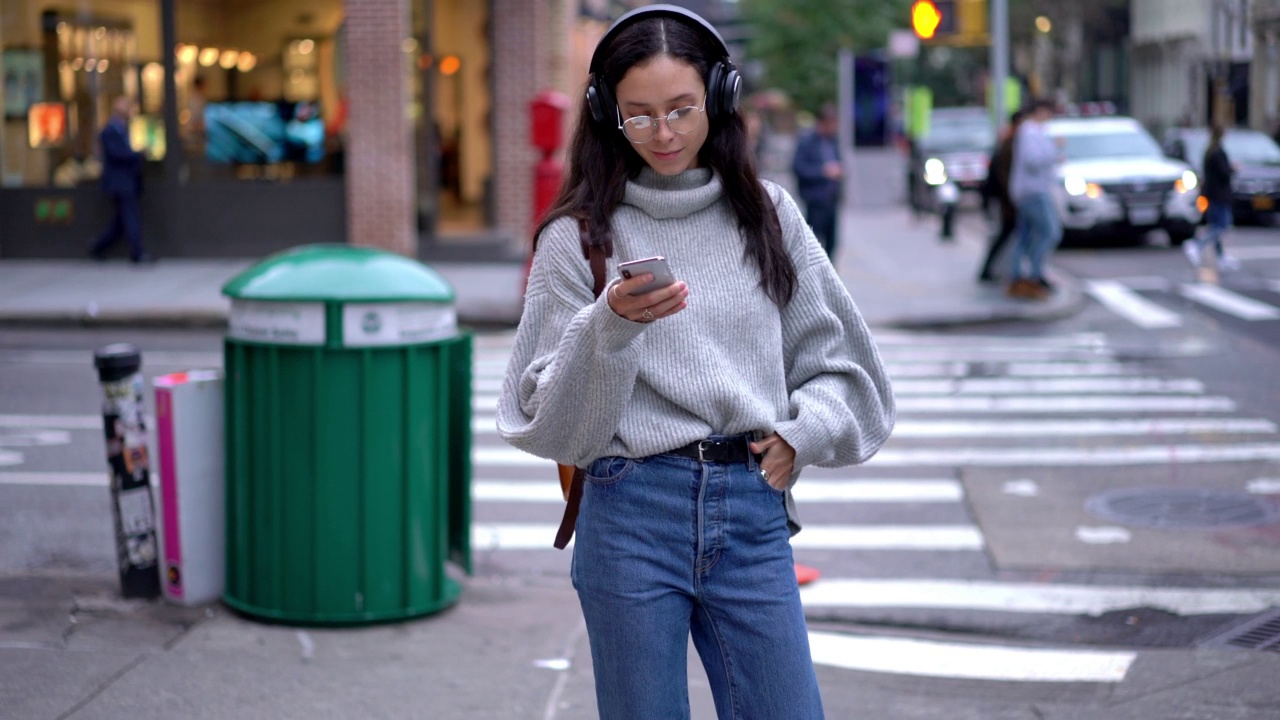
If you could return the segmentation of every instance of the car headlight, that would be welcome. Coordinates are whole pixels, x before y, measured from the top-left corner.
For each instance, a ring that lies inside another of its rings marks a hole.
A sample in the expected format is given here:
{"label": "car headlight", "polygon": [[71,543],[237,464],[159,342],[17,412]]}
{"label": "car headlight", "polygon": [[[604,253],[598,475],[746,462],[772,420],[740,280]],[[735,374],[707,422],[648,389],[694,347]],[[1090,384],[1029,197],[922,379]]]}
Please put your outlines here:
{"label": "car headlight", "polygon": [[1073,175],[1069,175],[1064,178],[1064,186],[1067,193],[1072,196],[1077,196],[1084,195],[1088,189],[1088,183],[1081,177]]}
{"label": "car headlight", "polygon": [[1195,189],[1198,185],[1198,179],[1194,172],[1190,170],[1184,171],[1179,179],[1175,181],[1175,188],[1178,193],[1185,193]]}
{"label": "car headlight", "polygon": [[946,182],[947,177],[944,164],[939,158],[928,158],[924,165],[924,178],[927,184],[932,185],[940,185]]}

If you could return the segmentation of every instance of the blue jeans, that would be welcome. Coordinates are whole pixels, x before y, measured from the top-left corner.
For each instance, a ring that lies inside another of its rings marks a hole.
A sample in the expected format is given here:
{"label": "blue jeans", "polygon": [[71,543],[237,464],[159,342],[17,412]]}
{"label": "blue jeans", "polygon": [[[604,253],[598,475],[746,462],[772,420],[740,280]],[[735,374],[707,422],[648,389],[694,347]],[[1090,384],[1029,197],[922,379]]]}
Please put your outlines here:
{"label": "blue jeans", "polygon": [[588,629],[601,720],[677,720],[690,717],[687,677],[687,645],[690,633],[708,676],[720,720],[814,720],[824,717],[795,575],[782,493],[767,485],[754,463],[712,464],[674,455],[660,455],[637,459],[605,456],[588,467],[576,532],[572,573]]}
{"label": "blue jeans", "polygon": [[[1045,260],[1062,238],[1062,224],[1052,197],[1046,193],[1038,193],[1020,199],[1017,204],[1017,243],[1014,248],[1011,261],[1011,279],[1028,278],[1036,280],[1042,279]],[[1023,273],[1023,258],[1029,262],[1029,272]]]}
{"label": "blue jeans", "polygon": [[1214,246],[1219,260],[1223,255],[1222,236],[1233,223],[1233,215],[1230,203],[1210,202],[1205,214],[1206,224],[1206,230],[1193,240],[1202,252],[1211,242]]}

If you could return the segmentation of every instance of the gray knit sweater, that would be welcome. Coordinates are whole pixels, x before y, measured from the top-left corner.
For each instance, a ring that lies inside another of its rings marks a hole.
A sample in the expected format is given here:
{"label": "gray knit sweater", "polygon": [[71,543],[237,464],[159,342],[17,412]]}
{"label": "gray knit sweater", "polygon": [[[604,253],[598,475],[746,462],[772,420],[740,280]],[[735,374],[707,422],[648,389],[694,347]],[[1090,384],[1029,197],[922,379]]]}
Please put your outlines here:
{"label": "gray knit sweater", "polygon": [[[497,430],[507,442],[534,455],[581,467],[602,456],[642,457],[664,452],[713,434],[778,433],[796,450],[795,474],[808,465],[835,467],[865,462],[886,442],[894,423],[895,407],[889,381],[867,328],[848,293],[789,195],[775,184],[764,183],[778,211],[786,247],[798,271],[797,292],[782,311],[762,292],[757,264],[745,254],[736,219],[723,193],[720,179],[706,168],[665,177],[647,168],[626,189],[624,200],[613,215],[614,255],[608,262],[608,277],[617,278],[616,263],[658,255],[665,255],[674,275],[689,286],[687,309],[652,323],[635,323],[619,316],[607,305],[606,293],[593,300],[591,268],[581,253],[577,221],[562,217],[548,226],[540,237],[528,283],[525,305],[498,408]],[[789,492],[786,502],[794,533],[799,527]]]}

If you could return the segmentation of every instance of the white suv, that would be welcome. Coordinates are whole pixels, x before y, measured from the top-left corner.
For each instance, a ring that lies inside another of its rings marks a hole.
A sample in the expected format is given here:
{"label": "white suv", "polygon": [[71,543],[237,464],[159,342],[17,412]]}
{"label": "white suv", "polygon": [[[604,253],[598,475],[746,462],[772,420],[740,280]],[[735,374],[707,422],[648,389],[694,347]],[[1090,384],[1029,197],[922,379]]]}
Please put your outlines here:
{"label": "white suv", "polygon": [[1198,178],[1188,164],[1164,156],[1158,143],[1135,119],[1124,117],[1089,118],[1056,118],[1046,123],[1046,131],[1051,137],[1064,139],[1063,152],[1065,159],[1058,169],[1061,182],[1055,193],[1066,233],[1077,235],[1105,235],[1131,243],[1140,243],[1148,230],[1163,228],[1175,245],[1192,237],[1202,214],[1197,207]]}

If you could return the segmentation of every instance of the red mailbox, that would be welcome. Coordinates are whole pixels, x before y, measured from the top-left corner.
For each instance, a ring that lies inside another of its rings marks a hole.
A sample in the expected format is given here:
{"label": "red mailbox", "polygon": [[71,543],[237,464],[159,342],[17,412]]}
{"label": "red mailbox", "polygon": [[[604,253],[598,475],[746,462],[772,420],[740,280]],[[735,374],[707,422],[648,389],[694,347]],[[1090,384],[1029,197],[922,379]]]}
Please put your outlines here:
{"label": "red mailbox", "polygon": [[543,91],[530,102],[531,124],[531,144],[543,151],[545,157],[560,148],[564,117],[569,107],[569,98],[562,93],[554,91]]}
{"label": "red mailbox", "polygon": [[[553,156],[561,144],[564,118],[570,105],[569,97],[555,91],[543,91],[530,102],[530,143],[541,151],[541,158],[535,165],[532,209],[534,225],[542,220],[558,193],[563,175],[563,163]],[[526,259],[524,270],[524,278],[526,285],[532,260],[532,251]]]}

